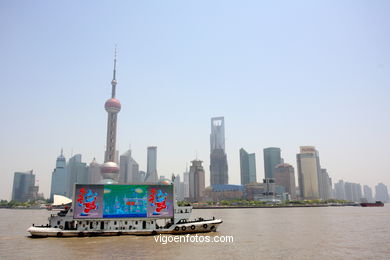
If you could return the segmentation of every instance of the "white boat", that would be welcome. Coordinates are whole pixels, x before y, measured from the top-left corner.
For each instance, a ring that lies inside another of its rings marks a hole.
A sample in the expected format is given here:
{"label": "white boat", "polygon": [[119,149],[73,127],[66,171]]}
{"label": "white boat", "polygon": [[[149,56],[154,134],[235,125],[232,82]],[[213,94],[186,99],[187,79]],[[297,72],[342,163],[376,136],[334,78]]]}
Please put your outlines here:
{"label": "white boat", "polygon": [[161,219],[134,219],[122,218],[106,220],[108,219],[73,219],[72,208],[67,211],[62,211],[57,214],[52,214],[49,218],[49,224],[45,226],[31,226],[27,231],[34,237],[67,237],[100,236],[127,235],[147,235],[170,234],[183,234],[194,233],[215,232],[222,221],[221,219],[197,219],[192,221],[188,220],[192,210],[191,206],[185,207],[177,207],[175,214],[174,223],[166,221],[165,225],[160,225]]}
{"label": "white boat", "polygon": [[48,219],[49,223],[44,226],[40,226],[32,225],[27,231],[34,237],[73,237],[96,236],[143,235],[174,234],[183,234],[196,233],[215,232],[222,221],[221,219],[205,219],[201,218],[190,221],[192,210],[192,206],[178,206],[175,200],[173,210],[174,214],[168,218],[154,217],[150,217],[136,218],[132,217],[110,218],[75,218],[75,205],[78,201],[74,201],[72,206],[61,211],[56,214],[51,214]]}

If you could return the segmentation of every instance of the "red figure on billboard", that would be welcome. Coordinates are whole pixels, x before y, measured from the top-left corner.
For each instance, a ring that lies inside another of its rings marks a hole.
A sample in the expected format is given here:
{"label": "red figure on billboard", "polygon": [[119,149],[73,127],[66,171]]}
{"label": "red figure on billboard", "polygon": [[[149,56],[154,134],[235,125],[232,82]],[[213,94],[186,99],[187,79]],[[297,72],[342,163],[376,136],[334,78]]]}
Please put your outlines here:
{"label": "red figure on billboard", "polygon": [[96,203],[97,195],[99,194],[95,193],[93,193],[89,188],[87,191],[83,188],[81,188],[80,191],[80,193],[77,200],[79,206],[84,208],[82,213],[79,215],[84,216],[88,216],[88,214],[90,211],[98,208],[98,204]]}
{"label": "red figure on billboard", "polygon": [[167,193],[162,192],[160,189],[157,192],[155,188],[151,189],[151,193],[149,197],[149,201],[154,208],[154,206],[156,207],[154,213],[153,211],[153,215],[160,215],[160,212],[165,209],[167,208],[166,203],[167,197]]}

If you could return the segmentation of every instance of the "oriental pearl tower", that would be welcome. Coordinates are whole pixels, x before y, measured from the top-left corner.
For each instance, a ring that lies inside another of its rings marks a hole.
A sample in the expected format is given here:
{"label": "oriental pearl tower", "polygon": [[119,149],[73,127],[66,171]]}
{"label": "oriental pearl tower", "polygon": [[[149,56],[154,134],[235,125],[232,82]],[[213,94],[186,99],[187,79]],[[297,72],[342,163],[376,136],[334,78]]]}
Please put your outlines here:
{"label": "oriental pearl tower", "polygon": [[116,141],[117,119],[117,115],[121,109],[121,105],[118,99],[115,98],[117,81],[116,80],[116,50],[115,48],[114,65],[113,74],[113,78],[111,82],[112,89],[111,98],[105,102],[105,109],[108,114],[107,128],[107,132],[106,149],[104,158],[104,163],[101,167],[101,173],[103,178],[102,183],[108,184],[111,183],[117,183],[118,178],[119,174],[119,168],[116,162]]}

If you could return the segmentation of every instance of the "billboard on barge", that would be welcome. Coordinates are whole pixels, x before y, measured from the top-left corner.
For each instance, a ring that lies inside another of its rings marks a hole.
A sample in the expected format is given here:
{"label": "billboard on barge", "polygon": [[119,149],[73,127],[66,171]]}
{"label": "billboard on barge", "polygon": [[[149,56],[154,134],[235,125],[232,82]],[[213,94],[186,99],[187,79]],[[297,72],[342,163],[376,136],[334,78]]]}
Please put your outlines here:
{"label": "billboard on barge", "polygon": [[173,217],[173,185],[124,185],[120,184],[102,185],[82,185],[76,184],[75,192],[74,218],[169,218]]}

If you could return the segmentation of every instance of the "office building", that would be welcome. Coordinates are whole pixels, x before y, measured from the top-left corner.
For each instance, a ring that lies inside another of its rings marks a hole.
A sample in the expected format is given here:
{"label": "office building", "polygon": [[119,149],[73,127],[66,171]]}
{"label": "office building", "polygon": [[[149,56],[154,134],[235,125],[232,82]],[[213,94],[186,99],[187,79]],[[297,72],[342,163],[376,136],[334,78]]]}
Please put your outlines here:
{"label": "office building", "polygon": [[376,201],[382,201],[384,203],[390,202],[389,200],[389,196],[387,186],[385,184],[381,183],[379,183],[379,184],[375,186],[375,197]]}
{"label": "office building", "polygon": [[210,146],[210,185],[219,184],[228,184],[228,171],[227,156],[225,152],[225,130],[224,117],[216,117],[211,119],[211,123]]}
{"label": "office building", "polygon": [[175,193],[177,201],[183,201],[184,199],[184,182],[181,182],[181,180],[180,175],[175,175],[177,176],[172,175],[174,176],[174,181]]}
{"label": "office building", "polygon": [[205,197],[206,197],[208,201],[217,201],[226,200],[243,199],[245,190],[245,186],[241,185],[223,184],[216,184],[205,189]]}
{"label": "office building", "polygon": [[120,169],[119,174],[119,181],[122,183],[140,183],[139,174],[139,166],[137,162],[133,159],[131,154],[131,150],[129,148],[129,150],[120,156],[120,161],[119,165]]}
{"label": "office building", "polygon": [[327,200],[332,198],[333,197],[332,192],[332,181],[326,169],[320,169],[318,178],[319,182],[319,190],[320,198],[323,200]]}
{"label": "office building", "polygon": [[193,164],[190,166],[189,177],[189,198],[190,200],[195,202],[203,200],[205,187],[205,173],[202,165],[202,161],[196,159],[191,162]]}
{"label": "office building", "polygon": [[146,173],[145,182],[149,183],[153,183],[158,181],[157,166],[157,147],[155,146],[151,146],[147,148],[147,169]]}
{"label": "office building", "polygon": [[361,185],[356,183],[346,182],[345,183],[345,194],[346,200],[353,202],[360,202],[363,197],[362,192]]}
{"label": "office building", "polygon": [[138,182],[141,183],[145,183],[146,173],[145,171],[140,170],[139,173],[138,177],[140,181]]}
{"label": "office building", "polygon": [[57,157],[56,164],[56,168],[53,170],[51,179],[51,183],[50,200],[53,201],[53,198],[54,194],[59,195],[66,196],[66,160],[64,156],[63,155],[63,150],[61,150],[61,154]]}
{"label": "office building", "polygon": [[101,165],[98,163],[97,163],[95,158],[93,158],[92,162],[89,164],[88,169],[88,183],[91,184],[98,184],[102,182],[103,178],[101,174]]}
{"label": "office building", "polygon": [[343,180],[339,180],[339,182],[334,184],[335,196],[336,199],[341,200],[346,200],[345,188],[345,184]]}
{"label": "office building", "polygon": [[295,188],[295,180],[294,169],[292,165],[285,163],[281,164],[279,164],[275,166],[275,170],[274,174],[275,178],[275,185],[278,185],[284,187],[285,192],[289,193],[290,194],[290,198],[293,200],[297,199]]}
{"label": "office building", "polygon": [[248,154],[242,147],[240,150],[240,165],[241,181],[241,185],[243,185],[256,182],[256,162],[255,155],[254,153],[250,154]]}
{"label": "office building", "polygon": [[87,184],[89,183],[88,170],[86,163],[82,162],[82,158],[81,154],[77,154],[75,155],[69,159],[67,166],[67,191],[66,196],[70,198],[73,198],[74,185],[77,184]]}
{"label": "office building", "polygon": [[183,187],[184,185],[183,190],[184,188],[183,193],[184,199],[188,199],[189,197],[189,176],[188,167],[185,172],[183,174]]}
{"label": "office building", "polygon": [[25,202],[30,200],[34,200],[38,198],[38,186],[35,186],[35,174],[34,176],[32,169],[31,171],[25,172],[15,172],[14,175],[12,194],[12,201]]}
{"label": "office building", "polygon": [[318,172],[319,168],[318,161],[319,163],[318,157],[318,153],[313,146],[300,146],[300,152],[297,156],[298,175],[298,179],[300,191],[300,197],[303,199],[319,199],[320,197],[318,187],[319,189],[318,178]]}
{"label": "office building", "polygon": [[364,185],[363,188],[364,194],[364,198],[366,198],[367,202],[374,202],[374,200],[372,190],[368,185]]}
{"label": "office building", "polygon": [[264,166],[265,178],[274,178],[275,166],[281,164],[282,162],[281,156],[281,152],[280,148],[272,147],[267,148],[263,149],[264,162]]}

